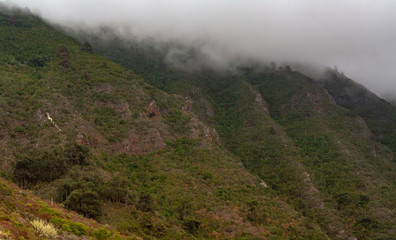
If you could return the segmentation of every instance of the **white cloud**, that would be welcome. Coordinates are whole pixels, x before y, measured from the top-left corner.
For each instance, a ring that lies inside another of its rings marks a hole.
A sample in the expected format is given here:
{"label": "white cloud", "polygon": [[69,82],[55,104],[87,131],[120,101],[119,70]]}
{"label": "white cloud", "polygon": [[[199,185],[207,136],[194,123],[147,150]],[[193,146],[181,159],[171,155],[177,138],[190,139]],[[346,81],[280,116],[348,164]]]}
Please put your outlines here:
{"label": "white cloud", "polygon": [[152,36],[166,40],[181,40],[187,42],[206,40],[210,41],[211,47],[218,46],[219,51],[209,51],[216,54],[216,59],[224,59],[234,54],[272,61],[298,61],[330,66],[337,65],[339,69],[376,92],[396,91],[396,1],[390,0],[321,0],[317,1],[307,0],[191,0],[86,0],[13,0],[18,4],[40,14],[51,21],[72,26],[84,26],[93,27],[105,24],[120,29],[127,29],[141,37]]}

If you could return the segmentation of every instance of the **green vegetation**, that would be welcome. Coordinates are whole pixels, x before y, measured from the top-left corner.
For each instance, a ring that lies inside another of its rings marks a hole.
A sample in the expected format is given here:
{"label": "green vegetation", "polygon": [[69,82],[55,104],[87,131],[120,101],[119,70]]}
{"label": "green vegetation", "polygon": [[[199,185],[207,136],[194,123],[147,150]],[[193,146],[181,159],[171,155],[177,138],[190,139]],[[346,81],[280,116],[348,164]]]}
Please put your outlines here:
{"label": "green vegetation", "polygon": [[[83,218],[75,213],[67,212],[58,205],[50,206],[42,201],[38,201],[37,197],[33,196],[30,192],[22,190],[10,183],[1,179],[0,184],[6,191],[6,196],[2,196],[0,203],[0,237],[4,239],[21,239],[21,238],[34,240],[49,239],[56,239],[56,237],[64,237],[66,232],[78,236],[84,236],[98,238],[96,233],[104,233],[111,238],[106,239],[128,239],[125,237],[120,237],[118,233],[110,228],[106,228],[91,220]],[[129,235],[132,237],[135,235]]]}
{"label": "green vegetation", "polygon": [[363,86],[353,81],[335,70],[328,69],[327,73],[320,82],[320,85],[328,91],[334,98],[337,104],[348,109],[353,113],[358,115],[364,119],[371,130],[379,141],[387,146],[394,152],[396,152],[396,137],[395,133],[396,125],[396,108],[386,101],[378,97]]}
{"label": "green vegetation", "polygon": [[[0,116],[5,130],[2,144],[7,161],[3,167],[13,170],[10,177],[22,187],[30,189],[43,198],[53,199],[68,209],[107,224],[112,228],[94,226],[90,221],[75,217],[69,218],[61,211],[43,204],[31,203],[35,210],[24,209],[20,211],[30,211],[40,219],[49,222],[62,232],[99,239],[118,239],[123,237],[110,229],[115,229],[124,235],[142,237],[146,239],[229,239],[300,238],[324,239],[325,235],[320,229],[277,198],[275,193],[259,184],[260,180],[253,176],[241,165],[239,160],[216,143],[208,134],[211,129],[203,125],[192,112],[182,110],[186,105],[186,99],[180,96],[168,94],[144,82],[142,78],[118,65],[92,53],[87,44],[82,45],[45,24],[40,19],[27,15],[1,12],[0,30],[1,52],[0,70],[2,74],[0,84]],[[21,24],[10,24],[8,19],[15,17],[14,21],[26,21],[21,29]]]}
{"label": "green vegetation", "polygon": [[[392,124],[381,127],[384,113],[389,114],[396,110],[390,105],[378,100],[384,106],[374,111],[378,104],[366,106],[371,112],[360,110],[349,111],[334,104],[332,97],[316,82],[288,68],[277,69],[273,66],[256,65],[240,67],[237,74],[221,73],[204,68],[194,71],[185,71],[167,67],[163,62],[168,49],[176,46],[171,44],[155,50],[136,41],[131,41],[127,48],[116,38],[107,42],[87,36],[81,37],[90,40],[94,49],[103,55],[145,76],[147,82],[170,93],[183,95],[192,99],[194,103],[194,111],[208,124],[215,127],[221,138],[222,144],[231,152],[240,158],[243,163],[251,172],[256,174],[297,211],[320,225],[330,238],[336,238],[341,230],[360,239],[391,238],[396,236],[396,229],[388,224],[396,221],[392,216],[378,210],[379,205],[392,212],[396,205],[393,200],[395,195],[395,166],[391,153],[386,147],[375,141],[376,137],[392,149]],[[230,198],[227,189],[218,188],[214,193],[224,202]],[[364,118],[375,135],[373,136],[356,114]],[[338,92],[338,87],[342,86],[335,82],[332,91],[325,85],[331,94]],[[251,214],[251,218],[261,221],[259,216]],[[196,60],[200,57],[191,55],[191,62]],[[377,120],[375,112],[382,111]],[[354,96],[349,96],[352,102]],[[367,91],[361,93],[367,95]]]}
{"label": "green vegetation", "polygon": [[53,224],[48,224],[41,220],[34,220],[30,222],[32,226],[39,236],[44,238],[47,239],[55,239],[58,235],[56,229],[51,225]]}
{"label": "green vegetation", "polygon": [[55,148],[49,151],[41,152],[37,150],[29,152],[19,156],[15,164],[13,176],[20,186],[27,187],[42,182],[50,182],[61,177],[63,175],[74,165],[85,165],[87,164],[86,160],[88,156],[88,147],[71,143],[63,149]]}
{"label": "green vegetation", "polygon": [[[8,231],[0,232],[0,236],[23,236],[27,239],[39,239],[32,227],[22,225],[18,219],[30,216],[52,224],[59,234],[67,233],[98,239],[125,239],[123,235],[147,239],[346,239],[354,235],[357,239],[396,239],[394,210],[396,206],[395,166],[391,150],[375,140],[378,138],[392,149],[392,134],[379,135],[389,129],[374,121],[368,124],[374,136],[357,115],[366,118],[374,115],[346,109],[334,104],[332,97],[316,82],[290,69],[256,65],[241,67],[232,72],[220,72],[208,68],[186,71],[169,67],[163,62],[167,49],[186,48],[177,44],[164,44],[155,49],[150,42],[125,45],[118,39],[105,42],[90,36],[78,43],[30,14],[0,10],[0,101],[2,168],[19,186],[32,190],[42,198],[53,199],[68,209],[107,225],[103,226],[93,221],[33,199],[30,195],[23,196],[5,184],[0,184],[0,226]],[[134,72],[95,54],[93,50],[123,64]],[[190,49],[185,57],[195,60],[201,57]],[[193,107],[185,110],[191,98]],[[213,127],[221,137],[219,144]]]}

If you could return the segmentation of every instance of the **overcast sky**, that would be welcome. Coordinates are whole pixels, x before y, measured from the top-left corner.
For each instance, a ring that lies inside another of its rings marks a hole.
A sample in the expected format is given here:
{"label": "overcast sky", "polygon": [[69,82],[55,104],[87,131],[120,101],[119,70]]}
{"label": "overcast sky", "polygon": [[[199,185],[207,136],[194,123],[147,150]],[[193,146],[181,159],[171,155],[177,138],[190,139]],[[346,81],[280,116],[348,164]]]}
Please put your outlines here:
{"label": "overcast sky", "polygon": [[332,67],[335,65],[348,76],[360,82],[372,90],[381,94],[390,91],[396,93],[396,0],[221,0],[12,0],[22,7],[27,7],[47,20],[76,27],[95,27],[101,25],[108,25],[118,29],[126,38],[130,32],[140,37],[152,36],[164,40],[181,40],[185,42],[207,42],[206,50],[213,58],[222,61],[236,55],[256,58],[268,61],[294,61],[328,66]]}

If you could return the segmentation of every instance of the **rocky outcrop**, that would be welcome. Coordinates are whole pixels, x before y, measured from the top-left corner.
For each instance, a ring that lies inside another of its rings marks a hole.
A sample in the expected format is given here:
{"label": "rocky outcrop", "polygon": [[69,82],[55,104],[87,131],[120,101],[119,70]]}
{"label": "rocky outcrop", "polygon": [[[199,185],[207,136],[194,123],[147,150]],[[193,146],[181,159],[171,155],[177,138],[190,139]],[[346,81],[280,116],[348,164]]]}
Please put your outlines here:
{"label": "rocky outcrop", "polygon": [[114,145],[112,151],[115,152],[123,152],[135,155],[144,155],[151,152],[160,150],[166,147],[166,144],[163,139],[159,131],[155,128],[151,128],[145,133],[138,134],[134,131],[131,131],[125,139],[120,143]]}
{"label": "rocky outcrop", "polygon": [[214,143],[220,144],[220,140],[219,136],[214,128],[209,127],[202,123],[194,113],[190,113],[190,121],[189,123],[191,127],[191,132],[189,136],[191,138],[200,138],[202,137],[209,142]]}
{"label": "rocky outcrop", "polygon": [[130,105],[126,102],[122,103],[117,105],[116,104],[114,108],[117,113],[121,115],[121,117],[123,120],[127,120],[131,119],[131,112],[129,106]]}
{"label": "rocky outcrop", "polygon": [[356,116],[355,123],[355,124],[359,130],[359,135],[364,138],[368,138],[372,136],[372,134],[370,130],[366,124],[366,123],[362,117]]}
{"label": "rocky outcrop", "polygon": [[207,100],[203,98],[202,97],[199,101],[201,105],[203,105],[205,108],[205,114],[210,117],[213,117],[215,113],[214,112],[213,108]]}
{"label": "rocky outcrop", "polygon": [[161,116],[161,114],[159,108],[156,104],[154,100],[153,101],[152,100],[146,109],[146,117],[151,118]]}
{"label": "rocky outcrop", "polygon": [[186,100],[186,104],[182,109],[183,112],[185,112],[189,113],[193,111],[193,103],[191,99],[192,98],[187,97]]}
{"label": "rocky outcrop", "polygon": [[269,111],[267,105],[265,104],[264,103],[263,99],[260,93],[256,93],[255,98],[255,102],[258,107],[260,107],[258,108],[264,112],[264,113],[269,114]]}

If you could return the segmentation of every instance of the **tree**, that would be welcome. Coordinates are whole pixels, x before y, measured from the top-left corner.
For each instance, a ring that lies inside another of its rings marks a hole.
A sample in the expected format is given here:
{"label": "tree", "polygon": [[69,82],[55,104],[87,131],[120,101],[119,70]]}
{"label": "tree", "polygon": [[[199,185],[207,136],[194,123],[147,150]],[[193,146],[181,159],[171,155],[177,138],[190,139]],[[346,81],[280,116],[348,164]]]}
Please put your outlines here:
{"label": "tree", "polygon": [[66,208],[76,211],[82,214],[87,217],[91,218],[95,218],[99,216],[101,211],[101,202],[99,194],[95,191],[89,188],[85,188],[81,189],[78,189],[73,191],[64,203]]}

